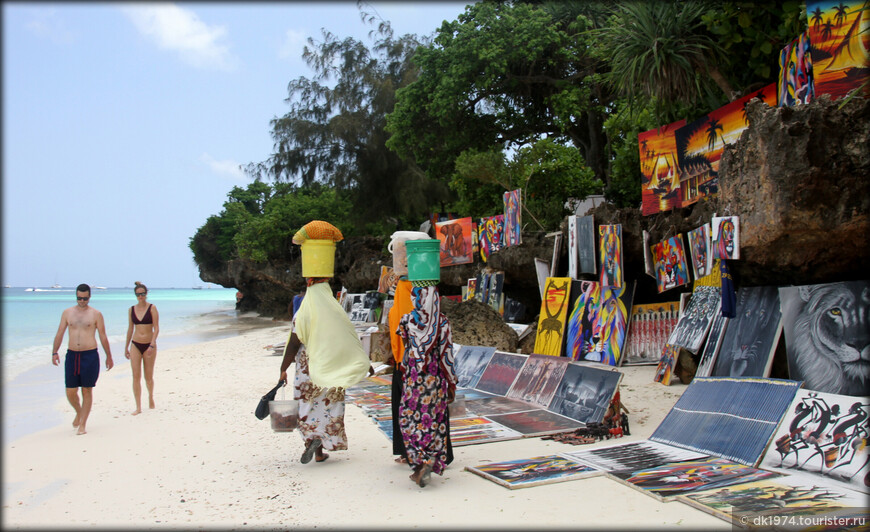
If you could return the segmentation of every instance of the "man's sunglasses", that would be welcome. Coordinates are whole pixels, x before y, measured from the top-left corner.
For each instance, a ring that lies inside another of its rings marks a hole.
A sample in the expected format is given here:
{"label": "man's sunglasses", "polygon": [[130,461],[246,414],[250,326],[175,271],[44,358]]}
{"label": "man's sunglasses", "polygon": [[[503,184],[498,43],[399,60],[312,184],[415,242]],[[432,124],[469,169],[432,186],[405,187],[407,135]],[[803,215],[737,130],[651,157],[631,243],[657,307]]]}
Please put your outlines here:
{"label": "man's sunglasses", "polygon": [[76,299],[79,301],[87,301],[91,298],[87,297],[77,297]]}
{"label": "man's sunglasses", "polygon": [[146,296],[147,294],[147,292],[144,292],[140,293],[136,293],[134,294],[138,297],[142,296]]}

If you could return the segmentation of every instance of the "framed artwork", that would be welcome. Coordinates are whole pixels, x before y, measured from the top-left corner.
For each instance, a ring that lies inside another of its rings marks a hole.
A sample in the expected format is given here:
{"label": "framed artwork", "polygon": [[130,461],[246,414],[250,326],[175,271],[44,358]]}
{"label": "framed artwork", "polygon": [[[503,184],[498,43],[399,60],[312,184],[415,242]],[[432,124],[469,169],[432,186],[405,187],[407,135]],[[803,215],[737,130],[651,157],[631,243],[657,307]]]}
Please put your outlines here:
{"label": "framed artwork", "polygon": [[571,283],[571,279],[566,277],[561,278],[553,277],[547,277],[537,329],[534,349],[535,353],[556,356],[560,356],[564,345],[563,338],[567,314]]}
{"label": "framed artwork", "polygon": [[658,292],[660,293],[689,283],[689,279],[686,260],[682,242],[682,233],[655,244],[652,249]]}
{"label": "framed artwork", "polygon": [[870,494],[868,485],[870,460],[866,439],[870,431],[870,402],[865,398],[799,389],[763,458],[761,467],[794,475],[801,474],[813,483],[833,485]]}
{"label": "framed artwork", "polygon": [[713,256],[711,252],[711,236],[710,229],[711,225],[708,223],[688,232],[688,237],[691,260],[694,278],[697,279],[707,276],[711,273]]}
{"label": "framed artwork", "polygon": [[598,315],[600,308],[600,283],[592,281],[577,281],[572,283],[572,287],[578,294],[574,301],[574,305],[567,322],[566,343],[566,356],[572,360],[582,360],[593,344],[593,326],[598,320]]}
{"label": "framed artwork", "polygon": [[781,107],[808,103],[815,98],[814,78],[809,33],[804,31],[781,50],[779,58],[779,76],[777,80],[777,105]]}
{"label": "framed artwork", "polygon": [[505,247],[517,245],[521,244],[521,208],[522,204],[521,193],[521,188],[516,190],[505,192],[503,196],[504,208],[505,208],[504,217],[504,241]]}
{"label": "framed artwork", "polygon": [[721,312],[716,312],[712,322],[709,334],[698,364],[695,375],[697,377],[709,377],[712,373],[716,358],[720,348],[725,331],[730,320],[722,315]]}
{"label": "framed artwork", "polygon": [[614,471],[608,475],[629,486],[637,489],[664,502],[678,495],[780,477],[780,473],[773,472],[744,465],[724,458],[708,457],[678,462],[670,462],[634,471]]}
{"label": "framed artwork", "polygon": [[591,467],[560,455],[549,455],[530,458],[484,464],[476,466],[466,466],[465,469],[509,489],[516,489],[601,475],[601,472]]}
{"label": "framed artwork", "polygon": [[622,227],[620,223],[614,225],[603,225],[599,226],[600,252],[602,268],[599,280],[602,286],[610,286],[621,287],[623,283],[622,246]]}
{"label": "framed artwork", "polygon": [[778,289],[781,306],[789,375],[790,379],[803,381],[806,389],[828,393],[866,397],[870,380],[870,366],[867,362],[867,344],[870,310],[870,281],[865,280],[791,287],[782,287]]}
{"label": "framed artwork", "polygon": [[721,305],[721,288],[713,286],[699,286],[693,292],[691,297],[674,330],[668,339],[669,344],[684,348],[693,354],[697,354],[703,344],[714,318],[719,312]]}
{"label": "framed artwork", "polygon": [[708,455],[649,440],[641,440],[633,442],[616,444],[585,450],[561,453],[568,457],[573,458],[598,469],[608,474],[612,474],[625,471],[629,473],[670,463],[707,458]]}
{"label": "framed artwork", "polygon": [[580,428],[583,424],[573,419],[542,409],[487,416],[494,421],[521,433],[526,437],[533,437],[570,431]]}
{"label": "framed artwork", "polygon": [[571,418],[584,423],[600,423],[603,419],[607,408],[617,389],[623,373],[604,367],[594,367],[580,363],[569,363],[547,409],[552,412]]}
{"label": "framed artwork", "polygon": [[642,205],[642,216],[647,216],[681,207],[681,192],[679,167],[677,163],[677,149],[675,132],[686,124],[685,118],[649,131],[638,133],[638,143],[640,158]]}
{"label": "framed artwork", "polygon": [[712,372],[712,376],[749,376],[764,377],[769,375],[773,357],[782,329],[782,325],[779,295],[776,287],[743,287],[738,290],[736,300],[736,316],[730,320],[720,347]]}
{"label": "framed artwork", "polygon": [[594,218],[594,216],[585,216],[577,217],[577,223],[576,236],[579,273],[597,274]]}
{"label": "framed artwork", "polygon": [[758,98],[772,107],[776,106],[776,84],[775,82],[733,101],[677,129],[675,135],[681,202],[683,208],[695,203],[702,198],[718,194],[719,164],[726,145],[734,144],[748,125],[746,117],[746,107],[750,100]]}
{"label": "framed artwork", "polygon": [[583,356],[583,360],[595,362],[601,362],[613,366],[618,364],[625,341],[628,328],[628,319],[631,308],[635,284],[633,280],[622,283],[622,287],[602,286],[600,290],[599,307],[593,327],[590,347]]}
{"label": "framed artwork", "polygon": [[491,357],[487,366],[477,384],[476,388],[483,391],[494,394],[504,396],[510,388],[523,366],[528,355],[515,354],[496,351]]}
{"label": "framed artwork", "polygon": [[782,477],[772,480],[764,480],[677,496],[677,500],[699,509],[733,524],[745,528],[752,522],[763,523],[762,518],[767,518],[767,522],[772,523],[774,518],[785,516],[794,519],[805,516],[824,524],[826,517],[834,524],[838,518],[857,523],[870,521],[870,515],[867,511],[865,497],[853,491],[821,486],[788,477]]}
{"label": "framed artwork", "polygon": [[445,267],[455,265],[471,263],[473,259],[472,242],[472,221],[470,217],[436,222],[435,227],[436,236],[440,242],[440,266]]}
{"label": "framed artwork", "polygon": [[654,382],[659,382],[667,386],[671,384],[674,369],[679,356],[679,347],[666,343],[662,350],[658,364],[655,373]]}
{"label": "framed artwork", "polygon": [[478,226],[479,240],[479,247],[481,259],[486,262],[490,254],[500,250],[504,247],[504,214],[498,215],[480,219]]}
{"label": "framed artwork", "polygon": [[850,92],[866,83],[870,75],[866,66],[870,61],[866,44],[867,20],[866,4],[861,0],[845,0],[837,3],[827,0],[806,0],[806,11],[808,18],[807,34],[809,38],[815,97],[827,94],[834,100],[847,96]]}
{"label": "framed artwork", "polygon": [[567,358],[532,354],[526,360],[516,380],[508,391],[506,397],[535,404],[545,408],[549,405],[556,390],[567,368],[568,362]]}
{"label": "framed artwork", "polygon": [[695,377],[650,437],[651,440],[729,459],[749,466],[756,467],[773,435],[774,431],[794,398],[801,383],[785,379]]}
{"label": "framed artwork", "polygon": [[735,260],[740,258],[739,247],[739,217],[735,216],[719,217],[714,216],[711,223],[712,231],[713,258],[718,259]]}
{"label": "framed artwork", "polygon": [[665,344],[677,321],[676,317],[679,313],[679,301],[633,305],[631,311],[631,315],[625,349],[619,361],[619,365],[656,365],[659,361]]}
{"label": "framed artwork", "polygon": [[495,347],[477,346],[462,345],[455,354],[454,359],[454,370],[456,374],[458,388],[475,388],[492,356],[495,352]]}

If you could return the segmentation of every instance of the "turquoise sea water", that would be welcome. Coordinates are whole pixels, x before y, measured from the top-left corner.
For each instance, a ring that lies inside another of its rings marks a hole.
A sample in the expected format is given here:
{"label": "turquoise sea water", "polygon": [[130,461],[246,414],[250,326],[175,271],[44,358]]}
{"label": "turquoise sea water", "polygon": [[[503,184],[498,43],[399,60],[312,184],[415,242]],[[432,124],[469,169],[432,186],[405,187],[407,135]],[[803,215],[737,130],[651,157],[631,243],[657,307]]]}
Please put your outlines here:
{"label": "turquoise sea water", "polygon": [[[4,375],[7,380],[29,369],[50,362],[51,348],[63,310],[76,305],[74,287],[29,290],[15,287],[2,289],[2,355]],[[160,332],[158,343],[161,348],[197,341],[192,338],[216,331],[232,329],[240,318],[235,309],[235,289],[213,288],[201,289],[149,288],[148,301],[156,306],[160,315]],[[128,325],[127,310],[136,302],[132,288],[92,289],[90,305],[103,313],[112,352],[116,363],[123,357],[123,347]],[[62,356],[66,349],[67,334],[59,351]],[[102,357],[103,348],[100,344],[99,349]]]}
{"label": "turquoise sea water", "polygon": [[[53,405],[64,397],[63,370],[51,364],[52,345],[63,310],[76,304],[74,287],[31,289],[13,287],[2,290],[3,439],[6,444],[22,436],[68,421]],[[159,350],[210,340],[234,336],[249,328],[275,326],[279,323],[252,313],[239,314],[235,309],[235,289],[211,288],[195,289],[149,288],[148,301],[157,307],[160,315],[160,332],[157,342]],[[127,363],[123,347],[128,325],[127,311],[135,302],[133,287],[99,289],[93,288],[89,304],[103,314],[115,365]],[[67,346],[67,331],[59,350],[62,362]],[[102,369],[106,354],[98,341]],[[101,378],[110,378],[109,374],[101,371]]]}

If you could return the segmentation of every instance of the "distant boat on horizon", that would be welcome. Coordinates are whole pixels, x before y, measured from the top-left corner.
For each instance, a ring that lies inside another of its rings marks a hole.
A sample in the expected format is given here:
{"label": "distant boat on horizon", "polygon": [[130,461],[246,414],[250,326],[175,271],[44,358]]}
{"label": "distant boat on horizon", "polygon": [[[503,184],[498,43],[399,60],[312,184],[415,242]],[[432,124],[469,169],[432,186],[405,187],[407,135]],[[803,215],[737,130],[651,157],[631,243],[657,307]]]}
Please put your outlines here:
{"label": "distant boat on horizon", "polygon": [[108,288],[100,286],[95,286],[94,288],[96,289],[105,290]]}
{"label": "distant boat on horizon", "polygon": [[59,284],[56,283],[51,286],[52,289],[59,289],[63,287]]}

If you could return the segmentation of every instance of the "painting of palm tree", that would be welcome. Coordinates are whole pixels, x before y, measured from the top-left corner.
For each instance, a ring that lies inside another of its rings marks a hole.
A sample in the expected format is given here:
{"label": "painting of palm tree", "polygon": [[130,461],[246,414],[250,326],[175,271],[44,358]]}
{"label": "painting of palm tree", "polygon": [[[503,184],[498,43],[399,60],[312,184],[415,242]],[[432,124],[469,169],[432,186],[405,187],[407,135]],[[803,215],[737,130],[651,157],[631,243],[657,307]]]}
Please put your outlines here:
{"label": "painting of palm tree", "polygon": [[822,26],[821,34],[822,40],[827,40],[831,35],[833,31],[834,27],[829,18]]}
{"label": "painting of palm tree", "polygon": [[810,18],[813,24],[814,28],[816,31],[823,20],[823,14],[820,6],[816,6],[816,9],[812,12],[812,16]]}
{"label": "painting of palm tree", "polygon": [[834,8],[836,11],[835,16],[835,20],[837,27],[841,26],[846,19],[848,14],[847,12],[847,8],[842,2]]}
{"label": "painting of palm tree", "polygon": [[719,132],[719,137],[722,141],[723,145],[725,143],[722,134],[724,129],[722,124],[715,118],[711,118],[706,130],[709,149],[712,151],[716,145],[717,131]]}

